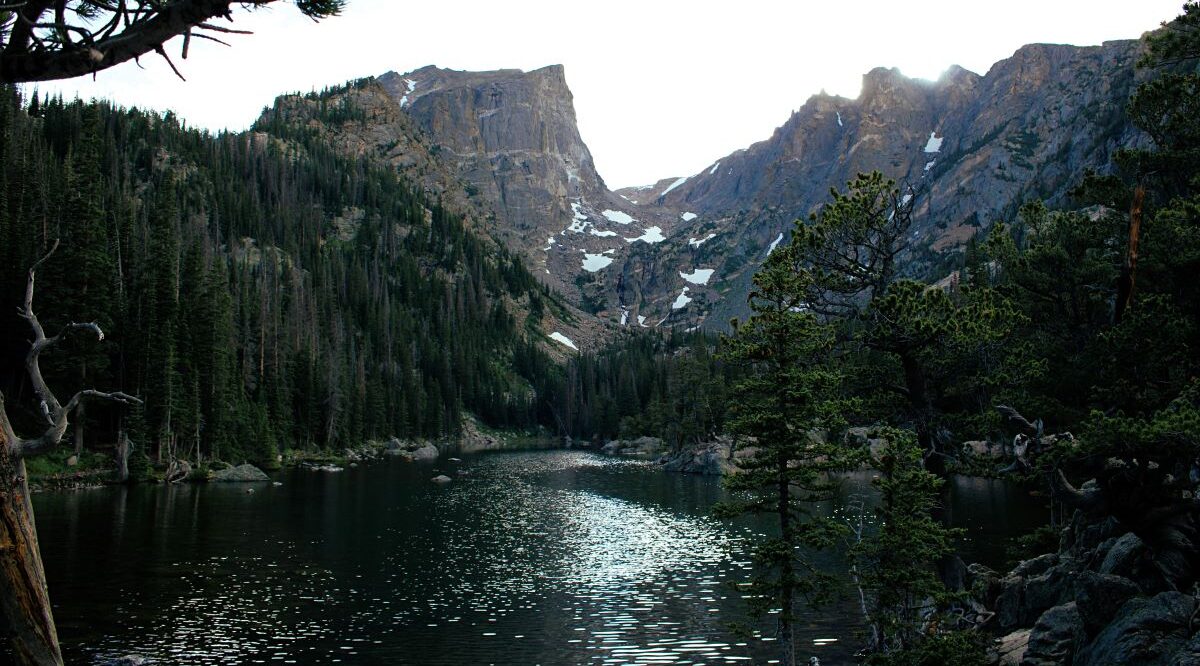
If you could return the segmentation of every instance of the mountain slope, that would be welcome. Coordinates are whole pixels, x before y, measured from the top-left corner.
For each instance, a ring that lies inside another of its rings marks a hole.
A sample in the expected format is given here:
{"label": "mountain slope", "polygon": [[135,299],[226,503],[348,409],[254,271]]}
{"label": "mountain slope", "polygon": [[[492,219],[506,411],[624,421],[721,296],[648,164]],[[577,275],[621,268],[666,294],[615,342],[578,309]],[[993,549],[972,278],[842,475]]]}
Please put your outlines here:
{"label": "mountain slope", "polygon": [[87,410],[88,441],[111,444],[122,431],[160,463],[171,459],[275,462],[279,447],[354,447],[369,438],[455,436],[466,413],[495,426],[529,427],[550,421],[546,396],[556,393],[564,347],[545,336],[544,322],[571,317],[514,255],[380,162],[347,155],[346,144],[331,145],[329,126],[367,121],[366,109],[312,95],[310,114],[269,114],[249,133],[212,135],[183,128],[174,117],[54,99],[24,108],[12,88],[0,88],[0,301],[8,318],[0,329],[0,379],[18,430],[33,431],[40,419],[21,370],[30,328],[13,314],[29,267],[59,238],[62,248],[41,266],[36,295],[38,314],[51,331],[73,320],[98,322],[107,334],[101,342],[74,336],[46,359],[47,381],[64,396],[86,387],[119,388],[146,401],[135,409],[94,402]]}
{"label": "mountain slope", "polygon": [[[929,249],[910,258],[909,271],[926,273],[981,230],[997,220],[1011,219],[1019,205],[1032,198],[1045,198],[1052,205],[1068,205],[1067,192],[1089,168],[1105,168],[1114,150],[1137,142],[1137,137],[1123,110],[1135,83],[1134,63],[1140,50],[1137,41],[1117,41],[1094,47],[1030,44],[996,65],[983,77],[955,66],[935,82],[908,79],[895,70],[877,68],[864,76],[862,94],[854,100],[824,95],[814,96],[767,140],[721,158],[668,193],[642,202],[647,206],[699,214],[690,237],[714,237],[695,260],[714,268],[733,302],[717,309],[718,314],[739,313],[750,273],[782,233],[786,237],[792,221],[815,212],[827,198],[829,187],[841,187],[858,172],[877,170],[915,189],[916,246]],[[619,193],[632,198],[641,193],[628,188]],[[672,245],[682,251],[682,232]]]}
{"label": "mountain slope", "polygon": [[[876,169],[914,189],[917,230],[909,272],[934,276],[955,263],[958,248],[997,219],[1010,219],[1025,200],[1044,197],[1053,205],[1067,205],[1066,194],[1088,168],[1105,168],[1114,150],[1138,141],[1123,112],[1134,83],[1138,42],[1129,40],[1088,47],[1030,44],[981,75],[954,67],[936,82],[909,79],[893,69],[878,68],[866,74],[857,100],[818,94],[810,99],[766,140],[720,158],[699,173],[615,192],[607,189],[576,126],[571,94],[561,65],[531,71],[458,72],[427,67],[404,74],[390,72],[347,92],[369,116],[330,131],[350,150],[379,157],[438,195],[520,256],[538,278],[608,324],[622,326],[724,327],[729,315],[742,314],[751,276],[774,244],[784,240],[794,219],[806,218],[826,201],[830,187],[841,187],[857,173]],[[610,335],[595,327],[575,333],[590,342]],[[281,97],[275,113],[295,103]]]}

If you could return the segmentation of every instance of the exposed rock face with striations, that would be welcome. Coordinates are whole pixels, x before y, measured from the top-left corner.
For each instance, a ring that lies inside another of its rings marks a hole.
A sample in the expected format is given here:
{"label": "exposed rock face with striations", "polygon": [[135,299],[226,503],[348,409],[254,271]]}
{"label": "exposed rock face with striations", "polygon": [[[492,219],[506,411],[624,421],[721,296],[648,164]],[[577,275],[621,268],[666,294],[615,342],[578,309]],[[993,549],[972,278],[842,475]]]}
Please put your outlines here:
{"label": "exposed rock face with striations", "polygon": [[439,160],[464,181],[468,192],[489,204],[494,233],[527,259],[531,268],[551,285],[595,309],[612,299],[606,287],[620,288],[590,278],[627,254],[632,245],[657,238],[650,220],[664,214],[654,211],[636,217],[630,214],[634,206],[608,190],[595,168],[590,152],[579,135],[571,96],[562,67],[555,65],[526,73],[518,70],[463,72],[427,67],[405,74],[387,73],[377,80],[397,103],[422,128]]}
{"label": "exposed rock face with striations", "polygon": [[[569,184],[585,192],[606,192],[577,133],[569,93],[562,81],[561,68],[547,68],[527,75],[515,70],[476,74],[425,68],[406,75],[388,74],[378,78],[361,79],[320,94],[282,96],[264,113],[263,121],[278,120],[317,134],[340,152],[362,159],[383,162],[403,175],[405,180],[438,200],[445,209],[464,218],[468,226],[523,256],[528,267],[552,286],[572,297],[579,292],[572,283],[554,281],[526,250],[542,232],[528,230],[561,217],[550,212],[568,196],[562,190]],[[531,302],[514,303],[514,315],[537,325],[552,356],[563,358],[575,352],[558,339],[594,349],[605,337],[607,324],[558,299],[547,308],[537,308],[537,321],[526,318],[535,314]],[[351,241],[363,220],[363,211],[347,209],[332,219],[332,234],[342,241]],[[573,183],[571,168],[587,176],[587,185]],[[275,148],[286,152],[295,148],[282,143]],[[264,133],[253,140],[269,141]]]}
{"label": "exposed rock face with striations", "polygon": [[876,169],[913,188],[915,229],[908,271],[926,278],[974,236],[998,220],[1012,220],[1021,204],[1038,197],[1053,205],[1069,205],[1066,193],[1089,168],[1105,169],[1116,149],[1139,141],[1123,112],[1135,84],[1139,43],[1130,39],[1092,47],[1027,45],[982,76],[954,66],[935,82],[910,79],[893,69],[878,68],[866,74],[857,100],[819,94],[811,98],[768,139],[718,159],[697,174],[613,192],[605,186],[577,129],[571,94],[561,65],[531,71],[458,72],[427,67],[404,74],[391,72],[346,93],[370,110],[364,123],[346,123],[341,139],[348,149],[378,155],[461,210],[525,260],[536,276],[600,319],[619,326],[725,327],[729,316],[744,314],[751,276],[772,249],[788,237],[793,220],[806,218],[827,201],[829,187],[842,187],[858,173]]}
{"label": "exposed rock face with striations", "polygon": [[[641,203],[698,215],[688,238],[713,238],[694,253],[698,261],[716,268],[715,286],[729,290],[722,314],[740,313],[751,274],[780,235],[787,238],[793,219],[805,219],[827,200],[829,187],[841,188],[858,173],[875,170],[914,188],[915,252],[909,270],[923,272],[937,259],[929,255],[954,251],[997,220],[1012,220],[1021,203],[1043,197],[1052,205],[1068,205],[1067,194],[1088,168],[1106,168],[1115,150],[1138,140],[1123,111],[1134,86],[1139,43],[1130,39],[1092,47],[1036,44],[1024,47],[982,76],[954,66],[935,82],[908,79],[893,69],[875,69],[864,76],[861,96],[855,100],[823,95],[814,96],[767,140],[717,160],[670,191]],[[634,199],[641,192],[629,188],[619,192]]]}

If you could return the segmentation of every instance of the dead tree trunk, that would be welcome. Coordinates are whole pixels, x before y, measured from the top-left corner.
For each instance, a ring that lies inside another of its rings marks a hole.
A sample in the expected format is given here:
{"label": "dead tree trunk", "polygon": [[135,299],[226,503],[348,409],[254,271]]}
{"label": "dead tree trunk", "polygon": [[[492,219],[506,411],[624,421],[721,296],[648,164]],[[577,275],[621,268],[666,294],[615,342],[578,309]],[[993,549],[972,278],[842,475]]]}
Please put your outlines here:
{"label": "dead tree trunk", "polygon": [[40,354],[76,330],[90,330],[103,340],[103,332],[96,323],[70,323],[55,337],[47,337],[32,307],[36,270],[59,246],[56,240],[50,251],[29,270],[24,302],[18,314],[29,323],[34,335],[24,364],[39,401],[46,429],[40,436],[32,439],[20,439],[14,432],[0,396],[0,587],[0,608],[9,627],[14,654],[18,664],[29,666],[57,666],[63,663],[49,598],[26,477],[24,456],[57,446],[68,428],[68,416],[87,398],[101,398],[126,403],[141,401],[122,392],[106,393],[89,389],[78,392],[64,405],[57,399],[44,380],[39,365]]}
{"label": "dead tree trunk", "polygon": [[63,663],[56,630],[52,615],[28,489],[24,461],[13,453],[13,447],[4,432],[5,428],[0,428],[0,587],[0,602],[11,633],[11,644],[18,663],[42,665]]}
{"label": "dead tree trunk", "polygon": [[131,451],[132,446],[127,434],[123,430],[118,436],[118,442],[116,448],[116,465],[115,480],[119,483],[127,483],[129,479],[128,461]]}

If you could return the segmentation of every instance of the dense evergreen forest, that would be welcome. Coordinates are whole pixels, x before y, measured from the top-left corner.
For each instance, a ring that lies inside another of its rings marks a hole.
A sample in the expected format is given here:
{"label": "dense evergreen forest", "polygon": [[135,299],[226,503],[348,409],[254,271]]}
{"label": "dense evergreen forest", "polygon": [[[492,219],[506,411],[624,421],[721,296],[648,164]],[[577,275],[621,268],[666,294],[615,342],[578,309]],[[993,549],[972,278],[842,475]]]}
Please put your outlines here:
{"label": "dense evergreen forest", "polygon": [[[212,135],[186,128],[177,118],[89,103],[22,97],[11,87],[0,90],[0,295],[3,388],[18,430],[38,419],[21,367],[30,331],[15,314],[29,267],[59,239],[62,245],[40,270],[35,304],[49,331],[73,321],[96,321],[107,335],[100,344],[91,336],[75,335],[43,360],[49,384],[68,394],[82,388],[121,389],[145,400],[134,410],[93,402],[72,417],[75,448],[108,449],[123,430],[153,461],[218,459],[272,464],[282,447],[352,447],[371,437],[438,437],[457,433],[464,410],[495,426],[521,428],[552,420],[541,397],[552,393],[559,370],[537,346],[536,323],[551,299],[512,254],[466,230],[462,221],[385,169],[338,155],[303,129],[271,124],[253,133]],[[321,111],[332,121],[353,111],[339,107]]]}
{"label": "dense evergreen forest", "polygon": [[574,438],[601,441],[620,437],[633,438],[648,434],[660,437],[675,451],[707,440],[723,432],[726,411],[727,387],[735,375],[735,369],[721,360],[717,354],[718,338],[708,332],[642,332],[615,340],[596,353],[584,353],[568,362],[564,380],[564,390],[555,402],[564,419],[564,430]]}

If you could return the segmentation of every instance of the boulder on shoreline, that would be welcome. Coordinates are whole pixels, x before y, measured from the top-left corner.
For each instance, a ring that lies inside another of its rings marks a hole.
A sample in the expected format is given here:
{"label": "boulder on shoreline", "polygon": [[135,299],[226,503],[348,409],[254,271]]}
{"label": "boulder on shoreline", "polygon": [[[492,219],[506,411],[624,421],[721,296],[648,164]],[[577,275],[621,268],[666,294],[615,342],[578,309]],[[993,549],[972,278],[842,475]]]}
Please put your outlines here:
{"label": "boulder on shoreline", "polygon": [[475,418],[468,417],[463,419],[462,429],[457,442],[456,450],[465,453],[503,449],[507,443],[502,436],[485,433]]}
{"label": "boulder on shoreline", "polygon": [[1140,664],[1170,666],[1200,665],[1200,630],[1195,621],[1200,605],[1192,595],[1170,590],[1153,565],[1146,543],[1112,518],[1094,522],[1078,511],[1061,532],[1059,551],[1024,560],[1005,576],[974,565],[973,601],[994,611],[994,618],[986,626],[1004,637],[997,639],[990,652],[990,664],[1029,666],[1046,666],[1069,663],[1078,666],[1108,666],[1114,664]]}
{"label": "boulder on shoreline", "polygon": [[269,481],[270,479],[261,469],[249,464],[243,464],[218,471],[212,474],[211,480],[215,482],[256,482]]}
{"label": "boulder on shoreline", "polygon": [[427,444],[410,452],[413,459],[417,461],[435,461],[439,456],[439,451],[437,447],[432,444]]}
{"label": "boulder on shoreline", "polygon": [[637,457],[656,457],[662,452],[663,440],[654,437],[645,436],[632,440],[617,439],[606,442],[601,448],[601,452],[607,455],[615,455]]}
{"label": "boulder on shoreline", "polygon": [[695,447],[682,450],[672,454],[663,456],[659,461],[665,471],[714,476],[718,476],[734,472],[736,467],[730,457],[730,442],[719,437],[717,441],[703,443]]}
{"label": "boulder on shoreline", "polygon": [[301,465],[301,469],[306,469],[311,471],[330,472],[341,472],[345,469],[332,463],[328,464],[305,463]]}

